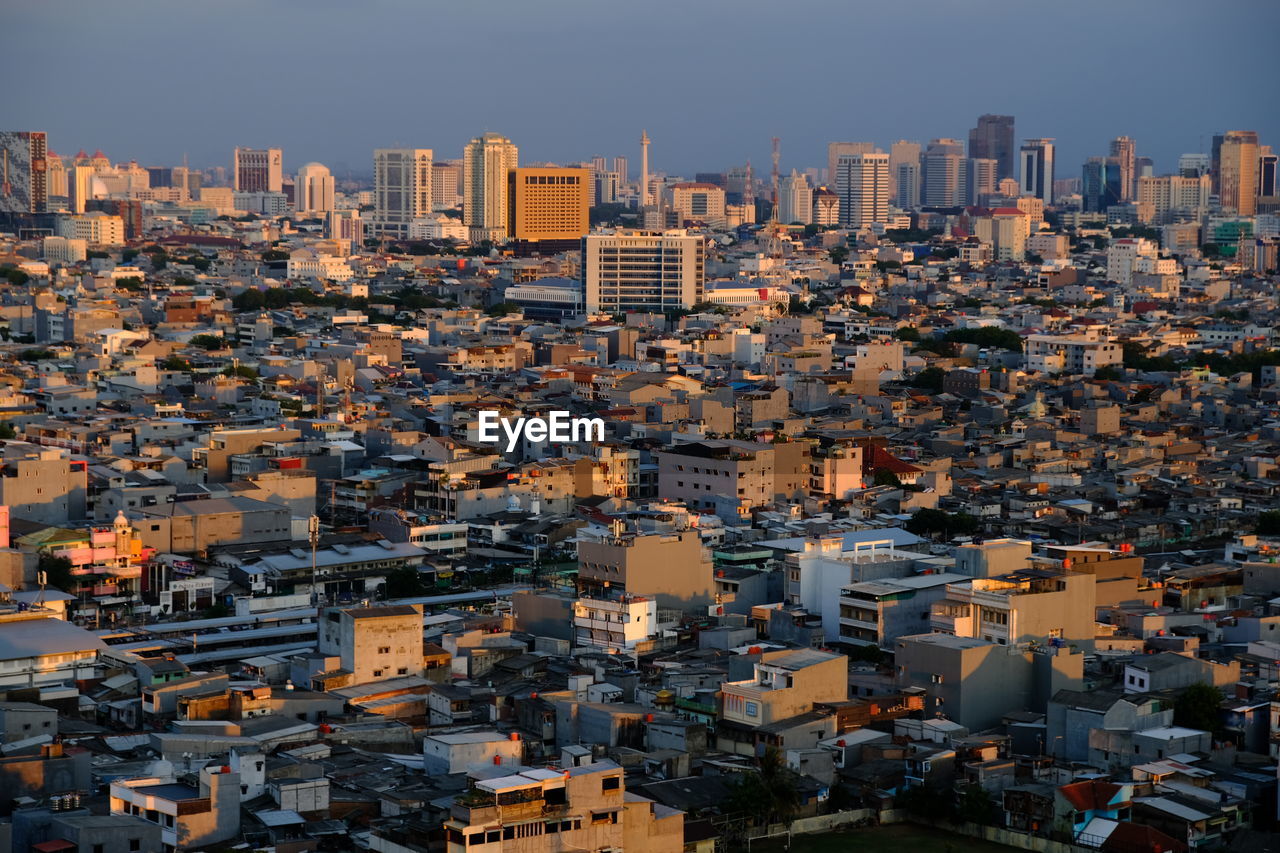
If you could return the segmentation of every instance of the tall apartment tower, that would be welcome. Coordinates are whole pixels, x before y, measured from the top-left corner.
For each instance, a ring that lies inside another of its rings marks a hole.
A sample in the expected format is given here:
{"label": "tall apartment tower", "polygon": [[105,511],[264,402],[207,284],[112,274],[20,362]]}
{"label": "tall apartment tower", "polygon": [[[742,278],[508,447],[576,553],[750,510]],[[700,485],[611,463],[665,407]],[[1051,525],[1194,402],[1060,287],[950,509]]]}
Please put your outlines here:
{"label": "tall apartment tower", "polygon": [[887,216],[889,205],[889,155],[882,152],[840,154],[836,159],[835,193],[840,197],[840,224],[856,228],[868,227],[874,222],[883,222]]}
{"label": "tall apartment tower", "polygon": [[335,184],[334,179],[329,169],[320,163],[313,162],[305,165],[299,170],[295,179],[294,199],[296,212],[300,214],[324,214],[334,209]]}
{"label": "tall apartment tower", "polygon": [[233,189],[238,192],[283,192],[282,152],[281,148],[255,149],[236,147],[234,151],[233,166]]}
{"label": "tall apartment tower", "polygon": [[409,236],[410,226],[415,219],[428,216],[432,210],[432,171],[433,149],[375,149],[374,154],[374,230],[404,239]]}
{"label": "tall apartment tower", "polygon": [[790,175],[782,178],[779,183],[778,222],[785,224],[798,223],[807,225],[813,221],[813,190],[806,176],[799,174],[794,168]]}
{"label": "tall apartment tower", "polygon": [[828,146],[828,162],[827,181],[829,186],[834,184],[836,180],[838,157],[843,156],[849,156],[859,154],[868,154],[876,151],[876,145],[871,142],[831,142]]}
{"label": "tall apartment tower", "polygon": [[432,206],[434,210],[455,210],[462,208],[462,199],[461,188],[463,171],[460,163],[443,161],[439,162],[432,162],[431,194]]}
{"label": "tall apartment tower", "polygon": [[997,182],[1002,179],[1016,177],[1015,138],[1015,121],[1013,116],[1004,115],[984,114],[978,118],[976,126],[970,130],[968,152],[969,158],[992,159],[997,161]]}
{"label": "tall apartment tower", "polygon": [[518,148],[507,138],[495,133],[486,133],[468,143],[464,150],[464,204],[465,224],[483,233],[482,239],[499,241],[507,238],[508,196],[509,171],[518,168]]}
{"label": "tall apartment tower", "polygon": [[1034,196],[1043,200],[1046,206],[1053,204],[1054,160],[1054,140],[1050,138],[1028,138],[1019,150],[1019,187],[1021,194]]}
{"label": "tall apartment tower", "polygon": [[612,171],[618,175],[619,184],[626,184],[629,180],[629,165],[627,156],[617,156],[612,159]]}
{"label": "tall apartment tower", "polygon": [[1228,131],[1222,136],[1218,151],[1217,181],[1220,207],[1224,210],[1233,212],[1240,217],[1255,216],[1258,181],[1258,134],[1253,131]]}
{"label": "tall apartment tower", "polygon": [[1110,156],[1115,158],[1119,169],[1120,191],[1120,201],[1125,203],[1136,198],[1137,166],[1136,145],[1132,137],[1122,136],[1112,140],[1110,144]]}
{"label": "tall apartment tower", "polygon": [[702,300],[705,286],[705,246],[702,238],[679,229],[663,232],[620,229],[587,234],[583,239],[583,273],[585,281],[585,304],[588,312],[622,313],[627,311],[664,312],[680,308],[689,308]]}
{"label": "tall apartment tower", "polygon": [[920,174],[921,148],[919,143],[900,139],[891,146],[890,161],[891,198],[898,207],[904,209],[914,209],[920,206],[921,197]]}
{"label": "tall apartment tower", "polygon": [[931,141],[925,151],[922,164],[923,180],[923,205],[930,207],[955,207],[964,204],[963,182],[964,176],[964,148],[958,139],[943,138]]}
{"label": "tall apartment tower", "polygon": [[966,203],[970,205],[978,205],[983,195],[991,195],[996,194],[999,180],[998,173],[999,165],[997,160],[989,158],[969,158],[966,162],[965,187]]}
{"label": "tall apartment tower", "polygon": [[42,213],[48,210],[48,197],[47,138],[45,132],[12,132],[0,131],[0,213]]}

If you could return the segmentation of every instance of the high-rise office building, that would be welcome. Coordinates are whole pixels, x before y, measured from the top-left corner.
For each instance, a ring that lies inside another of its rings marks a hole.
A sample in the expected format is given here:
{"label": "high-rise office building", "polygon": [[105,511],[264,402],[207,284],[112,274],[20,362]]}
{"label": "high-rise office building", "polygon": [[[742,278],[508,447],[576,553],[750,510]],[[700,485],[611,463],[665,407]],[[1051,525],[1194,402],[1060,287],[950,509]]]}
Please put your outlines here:
{"label": "high-rise office building", "polygon": [[470,141],[464,149],[464,218],[467,225],[481,233],[481,239],[498,240],[507,239],[507,230],[509,172],[518,167],[518,148],[507,138],[495,133],[486,133]]}
{"label": "high-rise office building", "polygon": [[1013,116],[985,114],[978,118],[977,125],[970,130],[968,154],[970,158],[997,160],[997,180],[1016,176],[1015,157],[1015,121]]}
{"label": "high-rise office building", "polygon": [[66,165],[62,158],[52,151],[48,151],[46,159],[47,165],[47,194],[49,198],[66,198],[68,193]]}
{"label": "high-rise office building", "polygon": [[891,199],[901,209],[913,209],[919,207],[921,198],[920,173],[921,147],[919,143],[900,139],[891,146],[889,163],[891,187]]}
{"label": "high-rise office building", "polygon": [[363,246],[364,236],[364,227],[362,218],[358,209],[346,209],[342,210],[332,209],[326,214],[325,239],[346,241],[350,245],[357,248]]}
{"label": "high-rise office building", "polygon": [[461,163],[441,161],[432,163],[431,194],[433,210],[456,210],[461,208],[463,202],[461,189],[463,174]]}
{"label": "high-rise office building", "polygon": [[695,223],[718,228],[726,226],[726,191],[722,188],[711,183],[683,182],[670,186],[670,197],[671,209],[677,214],[679,228]]}
{"label": "high-rise office building", "polygon": [[978,205],[984,196],[993,195],[997,192],[999,164],[997,160],[990,158],[971,158],[966,161],[965,187],[966,203],[970,205]]}
{"label": "high-rise office building", "polygon": [[1082,173],[1082,187],[1083,209],[1087,212],[1105,212],[1112,205],[1121,204],[1122,198],[1123,170],[1118,157],[1091,157],[1085,162]]}
{"label": "high-rise office building", "polygon": [[283,192],[282,152],[281,148],[255,149],[236,147],[234,151],[233,166],[233,189],[238,192]]}
{"label": "high-rise office building", "polygon": [[628,158],[624,156],[618,156],[613,158],[611,171],[617,174],[620,184],[625,185],[629,180],[629,167]]}
{"label": "high-rise office building", "polygon": [[1206,174],[1210,174],[1212,164],[1210,159],[1210,155],[1202,153],[1185,153],[1178,160],[1178,174],[1183,177],[1196,177]]}
{"label": "high-rise office building", "polygon": [[1132,138],[1125,136],[1121,136],[1112,140],[1110,144],[1110,157],[1114,158],[1119,171],[1120,202],[1127,202],[1133,200],[1136,195],[1137,165],[1136,144]]}
{"label": "high-rise office building", "polygon": [[1258,187],[1257,195],[1261,197],[1270,198],[1277,196],[1278,182],[1277,170],[1280,159],[1272,150],[1271,146],[1259,146]]}
{"label": "high-rise office building", "polygon": [[616,230],[591,233],[583,237],[583,268],[586,309],[590,312],[620,313],[628,311],[662,312],[691,307],[702,300],[705,283],[705,248],[703,238],[681,230],[665,231]]}
{"label": "high-rise office building", "polygon": [[1218,149],[1217,185],[1220,205],[1223,210],[1234,212],[1237,216],[1247,217],[1255,215],[1258,181],[1258,137],[1255,131],[1229,131],[1222,136]]}
{"label": "high-rise office building", "polygon": [[839,223],[840,199],[838,195],[826,187],[818,187],[813,192],[813,224],[824,226],[834,226]]}
{"label": "high-rise office building", "polygon": [[810,224],[813,220],[813,191],[807,178],[793,169],[789,175],[779,180],[778,222],[785,224],[799,223]]}
{"label": "high-rise office building", "polygon": [[841,156],[872,153],[876,151],[876,145],[871,142],[831,142],[828,146],[828,161],[827,182],[829,186],[834,185],[836,179],[837,159]]}
{"label": "high-rise office building", "polygon": [[1050,138],[1028,138],[1021,147],[1019,154],[1020,167],[1019,176],[1019,185],[1021,194],[1034,196],[1044,201],[1047,206],[1053,204],[1054,158],[1054,140]]}
{"label": "high-rise office building", "polygon": [[867,228],[874,222],[884,222],[889,210],[889,155],[882,152],[841,154],[837,157],[835,191],[840,199],[840,224],[856,228]]}
{"label": "high-rise office building", "polygon": [[40,213],[48,210],[47,138],[45,132],[26,132],[0,131],[0,213]]}
{"label": "high-rise office building", "polygon": [[374,208],[373,227],[375,231],[407,239],[413,220],[429,216],[432,211],[432,149],[376,149],[374,153]]}
{"label": "high-rise office building", "polygon": [[74,213],[84,213],[87,209],[87,201],[94,197],[94,187],[95,173],[92,167],[85,165],[74,165],[67,170],[67,194],[69,209]]}
{"label": "high-rise office building", "polygon": [[513,168],[508,175],[509,214],[506,231],[513,240],[531,242],[570,241],[564,248],[572,249],[589,230],[589,212],[591,201],[590,171],[584,168],[538,168]]}
{"label": "high-rise office building", "polygon": [[300,214],[324,214],[334,209],[335,182],[330,170],[321,164],[313,162],[305,165],[298,172],[295,181],[294,200],[296,212]]}
{"label": "high-rise office building", "polygon": [[963,188],[964,168],[964,147],[958,140],[949,138],[931,140],[925,151],[922,160],[922,181],[923,205],[927,207],[956,207],[965,203]]}
{"label": "high-rise office building", "polygon": [[1211,193],[1211,181],[1208,173],[1195,176],[1170,175],[1155,177],[1140,177],[1136,201],[1141,209],[1149,209],[1152,223],[1162,225],[1179,221],[1198,220],[1207,212]]}

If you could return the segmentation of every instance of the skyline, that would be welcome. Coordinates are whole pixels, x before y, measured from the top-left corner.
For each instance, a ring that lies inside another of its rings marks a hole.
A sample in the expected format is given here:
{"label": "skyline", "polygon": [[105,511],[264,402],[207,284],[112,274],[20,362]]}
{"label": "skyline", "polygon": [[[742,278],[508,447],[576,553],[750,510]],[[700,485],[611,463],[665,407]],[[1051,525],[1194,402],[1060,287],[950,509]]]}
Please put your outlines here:
{"label": "skyline", "polygon": [[[1256,130],[1264,140],[1280,134],[1280,117],[1236,82],[1273,73],[1262,26],[1244,28],[1227,46],[1185,23],[1194,3],[1133,2],[1117,7],[1089,0],[1068,9],[1045,7],[1031,21],[1008,13],[1025,4],[1008,0],[980,0],[962,8],[930,1],[927,31],[913,31],[918,13],[811,1],[790,15],[800,26],[779,29],[776,46],[759,43],[759,5],[711,1],[670,16],[676,4],[659,1],[640,10],[603,8],[578,0],[542,4],[430,9],[391,0],[353,10],[333,4],[310,4],[305,18],[288,4],[221,3],[219,17],[165,5],[166,34],[189,33],[192,39],[160,37],[135,22],[160,6],[151,0],[131,0],[109,7],[56,3],[10,8],[0,42],[7,68],[41,68],[36,80],[10,94],[10,125],[45,131],[59,155],[100,148],[114,160],[158,165],[229,166],[233,147],[283,147],[287,171],[317,160],[340,174],[371,174],[373,149],[400,145],[433,148],[438,159],[457,158],[468,140],[488,130],[504,134],[520,146],[522,162],[570,162],[601,154],[638,160],[640,131],[649,131],[653,169],[686,176],[751,161],[759,172],[767,170],[770,136],[782,138],[782,169],[820,167],[831,141],[873,141],[886,150],[896,139],[964,138],[982,112],[1015,115],[1017,140],[1046,135],[1057,139],[1059,178],[1076,176],[1086,157],[1105,153],[1109,139],[1128,134],[1164,174],[1182,153],[1207,152],[1211,134],[1236,129]],[[115,46],[110,67],[137,92],[141,106],[123,110],[119,101],[83,84],[83,68],[47,60],[54,36],[61,52],[80,55]],[[425,52],[386,50],[381,23],[398,15],[424,36]],[[563,92],[563,98],[504,96],[503,81],[521,79],[523,92]],[[810,34],[853,27],[847,52]],[[847,69],[848,93],[819,82],[827,69]],[[580,104],[591,123],[546,119],[573,115]],[[1196,57],[1184,67],[1162,65],[1163,57]],[[1034,73],[999,73],[1038,60]],[[557,34],[572,41],[570,52],[552,47]],[[489,35],[482,50],[470,35],[480,27]],[[1255,22],[1280,12],[1254,7]],[[462,77],[449,71],[460,66],[484,72]],[[1240,20],[1218,6],[1214,20]],[[332,54],[317,60],[315,47],[328,44]],[[161,73],[183,63],[194,73]],[[851,69],[868,68],[869,87]],[[277,108],[263,111],[255,90]],[[1072,58],[1090,44],[1088,63]],[[937,81],[961,81],[942,92]]]}

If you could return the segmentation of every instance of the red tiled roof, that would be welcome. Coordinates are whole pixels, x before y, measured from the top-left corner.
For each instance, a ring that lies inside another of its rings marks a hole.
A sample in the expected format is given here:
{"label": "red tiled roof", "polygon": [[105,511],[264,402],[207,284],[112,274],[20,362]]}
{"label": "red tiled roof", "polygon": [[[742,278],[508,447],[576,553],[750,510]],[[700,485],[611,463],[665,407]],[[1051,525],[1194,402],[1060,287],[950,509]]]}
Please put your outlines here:
{"label": "red tiled roof", "polygon": [[1107,853],[1184,853],[1188,849],[1186,844],[1168,835],[1153,827],[1129,822],[1120,822],[1101,845],[1101,849]]}
{"label": "red tiled roof", "polygon": [[1109,805],[1114,797],[1121,789],[1120,785],[1100,780],[1088,780],[1060,786],[1058,790],[1078,812],[1099,809],[1103,809]]}

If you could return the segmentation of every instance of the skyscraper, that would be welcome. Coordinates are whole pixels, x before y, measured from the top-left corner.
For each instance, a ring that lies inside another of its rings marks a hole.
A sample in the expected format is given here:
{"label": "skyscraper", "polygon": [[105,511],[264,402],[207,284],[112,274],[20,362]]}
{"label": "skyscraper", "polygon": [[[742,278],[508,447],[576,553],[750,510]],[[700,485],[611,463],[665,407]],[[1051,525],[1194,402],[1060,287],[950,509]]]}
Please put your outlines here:
{"label": "skyscraper", "polygon": [[282,150],[278,148],[254,149],[236,147],[234,151],[233,166],[233,189],[238,192],[281,192],[283,187]]}
{"label": "skyscraper", "polygon": [[1110,146],[1110,156],[1116,160],[1116,164],[1119,170],[1119,178],[1120,202],[1127,202],[1133,200],[1136,196],[1137,167],[1136,144],[1132,138],[1125,136],[1121,136],[1112,140]]}
{"label": "skyscraper", "polygon": [[498,240],[506,239],[507,233],[509,171],[518,168],[518,148],[507,138],[495,133],[486,133],[468,143],[464,150],[464,217],[467,225],[482,232],[481,239]]}
{"label": "skyscraper", "polygon": [[295,181],[295,211],[300,214],[322,214],[334,209],[334,199],[335,187],[334,180],[328,168],[319,163],[312,162],[305,165],[298,172]]}
{"label": "skyscraper", "polygon": [[926,149],[922,159],[923,205],[930,207],[955,207],[963,204],[965,199],[962,191],[964,150],[963,146],[957,139],[944,138],[931,141]]}
{"label": "skyscraper", "polygon": [[462,197],[460,189],[462,182],[462,167],[458,162],[432,161],[431,196],[433,210],[454,210],[462,207]]}
{"label": "skyscraper", "polygon": [[1021,194],[1034,196],[1044,201],[1046,206],[1053,204],[1054,158],[1054,140],[1050,138],[1029,138],[1022,144],[1019,154],[1020,163],[1019,182]]}
{"label": "skyscraper", "polygon": [[1090,157],[1084,165],[1082,175],[1082,187],[1083,207],[1086,212],[1106,212],[1108,207],[1121,203],[1122,179],[1122,167],[1118,157]]}
{"label": "skyscraper", "polygon": [[514,168],[508,174],[509,220],[507,226],[508,235],[515,240],[533,242],[564,241],[569,243],[564,249],[573,249],[589,230],[589,215],[591,191],[589,170],[584,168]]}
{"label": "skyscraper", "polygon": [[0,213],[44,213],[48,207],[47,157],[47,140],[45,132],[0,132]]}
{"label": "skyscraper", "polygon": [[978,118],[977,125],[970,131],[968,154],[969,158],[993,159],[997,161],[997,180],[1009,177],[1016,177],[1014,140],[1015,136],[1015,121],[1013,116],[1004,115],[984,114]]}
{"label": "skyscraper", "polygon": [[921,191],[920,180],[920,167],[921,147],[919,143],[900,139],[891,146],[890,161],[891,198],[899,208],[912,209],[919,207]]}
{"label": "skyscraper", "polygon": [[1223,135],[1218,151],[1218,169],[1217,180],[1220,207],[1243,217],[1253,216],[1256,212],[1256,196],[1258,184],[1258,137],[1255,131],[1229,131]]}
{"label": "skyscraper", "polygon": [[627,157],[623,156],[618,156],[613,158],[612,163],[612,171],[618,175],[619,184],[626,184],[629,180],[629,166]]}
{"label": "skyscraper", "polygon": [[1272,150],[1271,146],[1259,146],[1258,189],[1257,196],[1262,197],[1273,197],[1277,195],[1278,181],[1277,169],[1280,164],[1280,158]]}
{"label": "skyscraper", "polygon": [[1201,153],[1185,153],[1178,160],[1178,174],[1183,177],[1196,177],[1210,173],[1211,168],[1210,155]]}
{"label": "skyscraper", "polygon": [[67,194],[70,210],[74,213],[83,213],[87,211],[86,202],[93,197],[93,184],[95,176],[93,168],[87,165],[74,165],[67,170]]}
{"label": "skyscraper", "polygon": [[373,230],[407,239],[413,220],[428,216],[432,210],[432,171],[433,151],[429,149],[376,149],[374,153],[374,205]]}
{"label": "skyscraper", "polygon": [[855,228],[864,228],[875,222],[884,222],[888,212],[889,184],[889,155],[882,152],[839,154],[836,159],[835,190],[840,199],[839,223]]}
{"label": "skyscraper", "polygon": [[703,238],[680,231],[655,231],[619,230],[587,234],[583,239],[583,269],[586,311],[618,313],[629,311],[665,312],[680,308],[688,308],[702,300],[705,283],[705,248]]}
{"label": "skyscraper", "polygon": [[970,205],[978,205],[983,196],[995,194],[997,190],[999,165],[997,160],[990,158],[969,158],[966,162],[966,171],[964,183],[965,191],[965,202]]}
{"label": "skyscraper", "polygon": [[866,154],[876,152],[876,145],[871,142],[831,142],[828,146],[828,166],[827,179],[828,185],[834,185],[836,180],[837,158],[843,155]]}
{"label": "skyscraper", "polygon": [[779,189],[778,222],[785,224],[797,223],[808,224],[813,221],[813,191],[806,177],[793,169],[789,175],[780,179]]}

